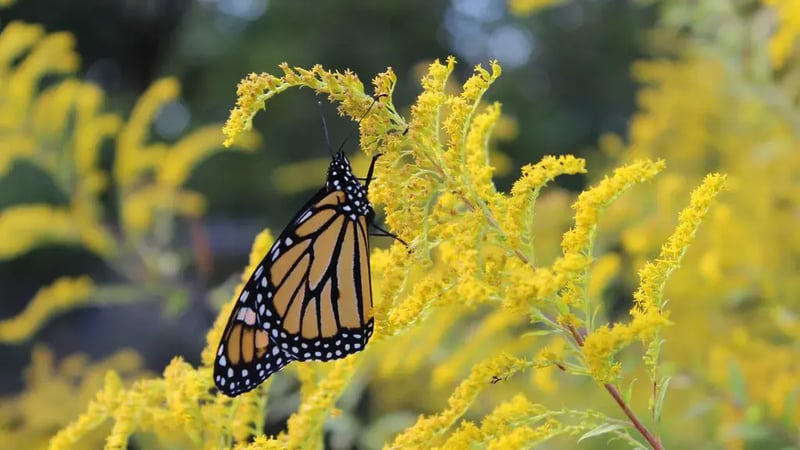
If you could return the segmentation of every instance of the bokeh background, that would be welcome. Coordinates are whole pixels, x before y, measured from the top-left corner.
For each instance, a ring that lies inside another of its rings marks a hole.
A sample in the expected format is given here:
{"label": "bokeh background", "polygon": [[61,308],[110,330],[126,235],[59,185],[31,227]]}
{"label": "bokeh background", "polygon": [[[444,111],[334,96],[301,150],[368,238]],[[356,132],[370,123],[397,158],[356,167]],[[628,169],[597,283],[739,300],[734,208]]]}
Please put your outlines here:
{"label": "bokeh background", "polygon": [[[504,71],[485,99],[502,103],[504,111],[491,146],[497,188],[507,191],[523,166],[549,154],[573,154],[589,160],[589,175],[559,178],[551,194],[542,198],[541,233],[543,260],[552,260],[571,218],[568,206],[578,193],[617,166],[638,157],[665,158],[670,170],[649,194],[642,191],[613,208],[597,247],[614,256],[603,291],[606,318],[624,320],[643,260],[654,256],[704,173],[718,170],[733,175],[732,205],[716,215],[688,259],[674,302],[685,300],[672,317],[678,324],[669,370],[681,375],[673,385],[694,393],[671,409],[674,448],[708,441],[707,448],[798,448],[798,345],[800,341],[798,209],[800,205],[797,104],[800,93],[794,39],[800,29],[800,2],[789,0],[466,0],[337,2],[261,0],[73,0],[5,0],[0,11],[0,32],[16,21],[40,25],[47,33],[68,32],[74,39],[74,77],[97,86],[104,94],[103,110],[127,118],[145,91],[163,77],[176,79],[181,94],[158,108],[148,129],[149,139],[169,146],[203,127],[221,127],[235,103],[237,82],[250,72],[279,73],[278,64],[354,71],[365,82],[391,65],[399,77],[393,103],[406,108],[420,91],[418,80],[432,60],[454,55],[458,61],[453,81],[461,84],[476,66],[497,59]],[[197,165],[182,185],[204,199],[202,211],[191,208],[142,234],[119,241],[125,257],[111,261],[79,242],[44,242],[0,259],[0,321],[21,313],[41,288],[62,277],[90,276],[96,285],[109,286],[92,305],[60,311],[27,336],[0,341],[1,430],[39,444],[81,412],[97,387],[104,367],[114,367],[132,379],[160,371],[178,354],[196,366],[219,306],[230,297],[255,236],[263,227],[278,231],[324,179],[327,151],[314,92],[295,89],[270,100],[266,111],[256,117],[248,151],[218,151]],[[43,165],[21,158],[10,163],[0,182],[0,212],[25,204],[70,205],[73,201]],[[402,399],[414,386],[393,393],[364,391],[349,398],[355,419],[369,424],[372,411],[396,411],[391,425],[376,425],[371,436],[327,443],[335,448],[368,448],[412,422],[418,413],[439,408]],[[112,237],[129,236],[118,184],[109,179],[111,189],[97,198],[103,210],[96,215]],[[279,432],[297,402],[289,379],[275,388],[280,399],[268,415],[267,432]],[[341,143],[353,125],[323,101],[333,146]],[[116,144],[111,139],[100,146],[97,166],[113,172]],[[30,426],[49,397],[68,406]],[[543,398],[561,399],[551,379],[534,379]],[[481,322],[475,320],[453,336],[468,341]],[[39,80],[42,91],[64,76],[52,73]],[[425,383],[432,378],[423,368],[410,379]],[[50,390],[40,388],[57,375],[60,384]],[[9,149],[0,136],[0,162]],[[449,341],[442,352],[455,351],[457,342]],[[345,149],[356,154],[356,138]],[[428,364],[448,359],[439,353]],[[572,448],[574,439],[554,448]]]}

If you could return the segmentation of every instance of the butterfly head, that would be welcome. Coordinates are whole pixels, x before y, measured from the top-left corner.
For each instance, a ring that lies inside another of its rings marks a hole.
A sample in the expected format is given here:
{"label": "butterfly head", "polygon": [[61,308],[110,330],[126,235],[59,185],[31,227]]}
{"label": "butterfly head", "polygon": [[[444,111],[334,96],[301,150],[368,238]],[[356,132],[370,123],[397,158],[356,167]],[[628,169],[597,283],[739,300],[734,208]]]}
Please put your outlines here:
{"label": "butterfly head", "polygon": [[342,151],[335,153],[329,167],[326,186],[328,192],[337,191],[342,191],[346,197],[346,202],[342,207],[346,211],[352,211],[355,215],[364,216],[368,216],[372,214],[372,206],[367,197],[367,188],[359,182],[353,173],[349,161]]}

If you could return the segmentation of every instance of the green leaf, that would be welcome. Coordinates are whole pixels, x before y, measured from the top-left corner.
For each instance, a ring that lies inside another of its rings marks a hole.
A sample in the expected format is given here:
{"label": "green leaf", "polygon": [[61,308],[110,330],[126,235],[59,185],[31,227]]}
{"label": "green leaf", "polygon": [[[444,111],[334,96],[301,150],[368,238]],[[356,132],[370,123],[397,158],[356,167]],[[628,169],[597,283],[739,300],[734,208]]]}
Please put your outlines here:
{"label": "green leaf", "polygon": [[784,403],[784,409],[783,420],[784,426],[788,429],[792,429],[795,425],[795,413],[797,409],[798,399],[798,389],[794,388],[789,394]]}
{"label": "green leaf", "polygon": [[623,429],[626,427],[620,424],[613,424],[607,423],[599,426],[591,430],[584,434],[579,438],[577,442],[579,443],[583,440],[612,432],[616,430]]}
{"label": "green leaf", "polygon": [[657,425],[660,421],[661,414],[668,386],[671,380],[671,377],[663,378],[659,385],[658,390],[657,398],[654,407],[654,416],[655,422]]}
{"label": "green leaf", "polygon": [[553,334],[558,333],[561,331],[549,329],[543,329],[541,330],[536,330],[524,333],[519,337],[522,338],[527,337],[542,336],[550,335]]}
{"label": "green leaf", "polygon": [[738,405],[742,406],[747,404],[747,396],[746,383],[743,375],[738,365],[735,360],[730,359],[728,364],[729,374],[729,379],[728,381],[730,390],[734,399]]}
{"label": "green leaf", "polygon": [[594,324],[596,323],[598,314],[601,312],[601,307],[599,304],[595,309],[589,322],[588,327],[589,331],[594,329]]}
{"label": "green leaf", "polygon": [[633,387],[635,383],[638,379],[634,378],[630,383],[624,395],[624,399],[626,403],[630,405],[631,402],[632,394]]}
{"label": "green leaf", "polygon": [[189,305],[189,296],[188,292],[181,290],[175,290],[168,295],[164,304],[163,305],[163,311],[166,317],[174,318],[179,316],[187,310]]}

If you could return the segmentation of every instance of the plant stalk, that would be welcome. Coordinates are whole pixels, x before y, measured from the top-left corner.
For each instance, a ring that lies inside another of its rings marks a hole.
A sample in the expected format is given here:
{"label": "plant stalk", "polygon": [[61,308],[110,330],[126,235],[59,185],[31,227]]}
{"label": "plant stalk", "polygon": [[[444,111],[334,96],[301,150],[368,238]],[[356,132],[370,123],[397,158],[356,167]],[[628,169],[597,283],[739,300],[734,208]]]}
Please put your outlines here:
{"label": "plant stalk", "polygon": [[[655,450],[665,450],[657,436],[653,435],[630,408],[620,394],[616,387],[609,383],[605,383],[604,387],[610,394],[637,430],[651,446]],[[578,345],[581,347],[585,344],[583,338],[574,326],[569,325],[568,330]]]}

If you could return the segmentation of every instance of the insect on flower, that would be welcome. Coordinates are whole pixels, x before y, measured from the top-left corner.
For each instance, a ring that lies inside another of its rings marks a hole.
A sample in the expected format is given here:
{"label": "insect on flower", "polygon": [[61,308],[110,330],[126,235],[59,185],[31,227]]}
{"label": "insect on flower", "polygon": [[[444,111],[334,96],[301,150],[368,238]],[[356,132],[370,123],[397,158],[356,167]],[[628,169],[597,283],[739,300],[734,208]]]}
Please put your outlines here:
{"label": "insect on flower", "polygon": [[292,361],[328,361],[338,359],[363,350],[373,332],[373,316],[369,256],[368,227],[372,226],[387,236],[398,238],[373,224],[374,210],[366,195],[378,155],[373,158],[363,185],[353,174],[348,160],[342,150],[347,138],[334,155],[330,145],[323,116],[323,126],[332,158],[324,187],[307,202],[284,229],[246,283],[233,309],[223,333],[214,364],[214,381],[219,390],[229,396],[236,396],[252,389]]}

